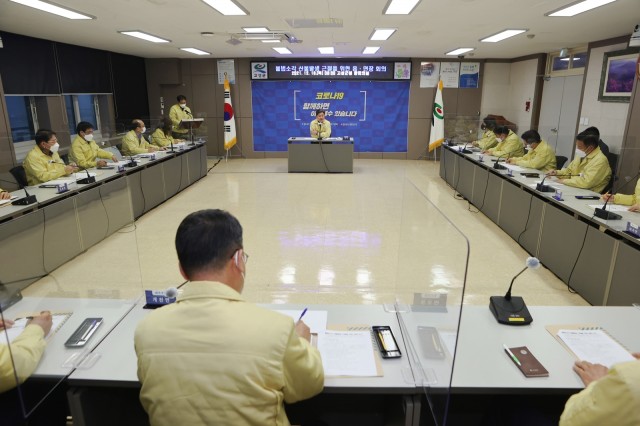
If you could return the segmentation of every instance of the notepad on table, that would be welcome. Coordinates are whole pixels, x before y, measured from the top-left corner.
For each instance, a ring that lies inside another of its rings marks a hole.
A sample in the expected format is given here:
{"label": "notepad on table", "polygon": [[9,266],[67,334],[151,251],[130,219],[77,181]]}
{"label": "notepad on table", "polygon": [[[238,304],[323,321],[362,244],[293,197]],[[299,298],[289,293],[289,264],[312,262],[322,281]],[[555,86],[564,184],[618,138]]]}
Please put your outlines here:
{"label": "notepad on table", "polygon": [[593,363],[601,364],[609,368],[615,364],[635,360],[631,353],[605,331],[599,328],[587,328],[583,329],[558,329],[557,336],[578,359],[587,361]]}
{"label": "notepad on table", "polygon": [[[6,330],[6,335],[10,343],[21,334],[27,326],[28,318],[24,317],[16,319],[12,327],[7,329]],[[56,313],[52,315],[52,326],[50,331],[45,338],[47,338],[51,336],[60,329],[72,314],[73,313]],[[4,334],[5,330],[2,330],[1,333]]]}
{"label": "notepad on table", "polygon": [[375,358],[370,330],[362,331],[344,331],[329,330],[318,335],[318,349],[321,355],[325,376],[353,376],[368,377],[381,375],[378,371]]}

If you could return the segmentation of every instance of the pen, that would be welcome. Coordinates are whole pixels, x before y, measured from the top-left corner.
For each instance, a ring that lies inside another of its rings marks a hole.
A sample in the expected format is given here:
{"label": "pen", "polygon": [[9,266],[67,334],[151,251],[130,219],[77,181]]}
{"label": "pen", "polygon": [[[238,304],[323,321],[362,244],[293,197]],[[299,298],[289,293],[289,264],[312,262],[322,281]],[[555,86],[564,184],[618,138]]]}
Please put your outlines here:
{"label": "pen", "polygon": [[518,366],[522,366],[522,364],[505,344],[503,344],[503,347],[504,349],[507,353],[513,360]]}
{"label": "pen", "polygon": [[308,309],[309,308],[305,308],[300,315],[298,319],[298,321],[302,320],[303,317],[306,313]]}

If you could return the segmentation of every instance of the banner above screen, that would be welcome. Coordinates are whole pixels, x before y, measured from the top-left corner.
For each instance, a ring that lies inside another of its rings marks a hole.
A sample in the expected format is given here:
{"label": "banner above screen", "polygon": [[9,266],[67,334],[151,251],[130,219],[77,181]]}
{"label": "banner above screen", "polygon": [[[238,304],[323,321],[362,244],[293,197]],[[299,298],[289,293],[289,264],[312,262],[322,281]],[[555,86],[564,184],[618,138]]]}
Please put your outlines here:
{"label": "banner above screen", "polygon": [[409,103],[409,81],[269,81],[252,81],[253,129],[254,151],[287,151],[287,141],[289,137],[310,137],[310,124],[315,118],[315,111],[319,109],[326,111],[326,118],[331,124],[331,137],[353,137],[355,152],[407,152],[408,107]]}
{"label": "banner above screen", "polygon": [[409,80],[411,76],[411,62],[377,61],[335,61],[331,62],[323,61],[283,61],[273,62],[251,62],[251,79],[256,80],[325,80],[329,79],[336,80]]}

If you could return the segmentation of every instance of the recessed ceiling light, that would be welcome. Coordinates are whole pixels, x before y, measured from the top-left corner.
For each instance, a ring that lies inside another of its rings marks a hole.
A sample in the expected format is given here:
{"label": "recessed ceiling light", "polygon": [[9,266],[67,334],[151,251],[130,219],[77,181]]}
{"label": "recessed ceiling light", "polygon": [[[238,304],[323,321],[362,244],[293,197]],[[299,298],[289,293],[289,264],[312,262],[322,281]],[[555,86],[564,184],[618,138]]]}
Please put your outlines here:
{"label": "recessed ceiling light", "polygon": [[212,32],[200,32],[201,36],[206,37],[213,37],[214,35],[214,33]]}
{"label": "recessed ceiling light", "polygon": [[480,42],[498,42],[517,35],[525,32],[529,30],[523,29],[508,29],[501,32],[485,38],[481,39]]}
{"label": "recessed ceiling light", "polygon": [[249,13],[240,5],[231,0],[201,0],[216,10],[220,13],[224,15],[230,16],[231,15],[235,16],[242,15],[248,15]]}
{"label": "recessed ceiling light", "polygon": [[406,15],[411,13],[415,7],[421,0],[391,0],[383,12],[384,14],[391,15],[397,14],[402,15]]}
{"label": "recessed ceiling light", "polygon": [[195,48],[180,48],[180,50],[188,52],[193,54],[200,55],[211,55],[211,53]]}
{"label": "recessed ceiling light", "polygon": [[292,53],[288,48],[284,47],[275,47],[272,49],[281,54],[292,54]]}
{"label": "recessed ceiling light", "polygon": [[447,55],[461,55],[470,51],[474,50],[474,48],[459,48],[444,54]]}
{"label": "recessed ceiling light", "polygon": [[617,0],[582,0],[577,2],[572,3],[554,11],[546,13],[545,16],[558,17],[570,17],[615,1]]}
{"label": "recessed ceiling light", "polygon": [[363,54],[374,54],[381,48],[379,47],[365,47],[362,53]]}
{"label": "recessed ceiling light", "polygon": [[148,41],[156,43],[167,43],[171,41],[166,39],[165,39],[149,34],[139,31],[118,31],[119,33],[130,36],[142,39]]}
{"label": "recessed ceiling light", "polygon": [[393,33],[395,33],[396,29],[394,28],[376,28],[372,34],[369,39],[372,40],[386,40],[390,38]]}
{"label": "recessed ceiling light", "polygon": [[264,27],[242,27],[243,30],[248,33],[267,33],[271,31],[268,28]]}
{"label": "recessed ceiling light", "polygon": [[264,43],[278,43],[282,41],[278,39],[271,39],[269,40],[260,40]]}
{"label": "recessed ceiling light", "polygon": [[334,47],[319,47],[318,49],[321,54],[334,54]]}
{"label": "recessed ceiling light", "polygon": [[38,0],[10,0],[16,3],[38,9],[42,11],[50,13],[70,19],[79,20],[88,20],[95,19],[95,17],[74,11],[70,9],[66,8],[50,3]]}

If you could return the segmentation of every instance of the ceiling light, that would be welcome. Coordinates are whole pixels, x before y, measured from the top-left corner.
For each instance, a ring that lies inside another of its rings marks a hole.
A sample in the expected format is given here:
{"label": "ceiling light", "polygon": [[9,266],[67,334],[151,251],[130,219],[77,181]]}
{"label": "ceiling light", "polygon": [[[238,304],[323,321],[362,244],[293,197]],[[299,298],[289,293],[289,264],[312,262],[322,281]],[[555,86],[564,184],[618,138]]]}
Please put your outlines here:
{"label": "ceiling light", "polygon": [[376,28],[372,34],[369,39],[372,40],[386,40],[390,38],[391,36],[396,30],[395,28]]}
{"label": "ceiling light", "polygon": [[281,54],[292,54],[292,53],[288,48],[284,47],[275,47],[272,49]]}
{"label": "ceiling light", "polygon": [[260,40],[264,43],[278,43],[282,41],[278,39],[271,39],[269,40]]}
{"label": "ceiling light", "polygon": [[226,41],[226,43],[235,46],[241,44],[242,42],[236,38],[232,37],[230,39]]}
{"label": "ceiling light", "polygon": [[575,2],[554,11],[546,13],[545,16],[558,17],[570,17],[584,12],[604,5],[612,2],[617,0],[583,0],[581,1]]}
{"label": "ceiling light", "polygon": [[318,49],[321,54],[334,54],[334,47],[319,47]]}
{"label": "ceiling light", "polygon": [[461,55],[470,51],[474,50],[474,48],[459,48],[444,54],[447,55]]}
{"label": "ceiling light", "polygon": [[480,42],[498,42],[517,35],[523,33],[529,30],[524,29],[508,29],[501,32],[485,38],[480,40]]}
{"label": "ceiling light", "polygon": [[195,48],[180,48],[180,50],[188,52],[193,54],[200,55],[211,55],[211,53]]}
{"label": "ceiling light", "polygon": [[85,19],[95,19],[95,17],[81,13],[50,3],[38,0],[10,0],[16,3],[38,9],[42,11],[50,13],[70,19],[78,20]]}
{"label": "ceiling light", "polygon": [[248,33],[266,33],[271,31],[268,28],[264,27],[242,27],[243,30]]}
{"label": "ceiling light", "polygon": [[362,53],[363,54],[374,54],[381,48],[379,47],[365,47],[365,48]]}
{"label": "ceiling light", "polygon": [[247,15],[249,14],[243,7],[231,0],[201,0],[216,10],[223,15]]}
{"label": "ceiling light", "polygon": [[389,15],[406,15],[411,13],[420,0],[391,0],[388,4],[382,13]]}
{"label": "ceiling light", "polygon": [[206,37],[213,37],[214,35],[214,33],[212,32],[200,32],[201,36]]}
{"label": "ceiling light", "polygon": [[130,36],[142,39],[148,41],[156,43],[166,43],[171,41],[166,39],[165,39],[149,34],[139,31],[118,31],[119,33]]}

